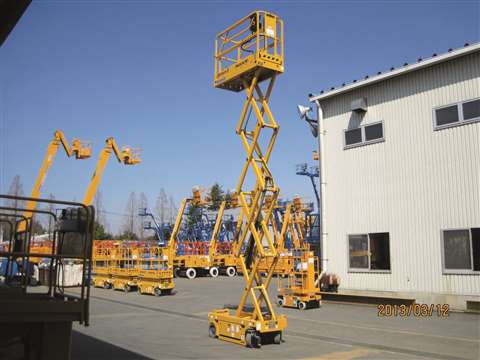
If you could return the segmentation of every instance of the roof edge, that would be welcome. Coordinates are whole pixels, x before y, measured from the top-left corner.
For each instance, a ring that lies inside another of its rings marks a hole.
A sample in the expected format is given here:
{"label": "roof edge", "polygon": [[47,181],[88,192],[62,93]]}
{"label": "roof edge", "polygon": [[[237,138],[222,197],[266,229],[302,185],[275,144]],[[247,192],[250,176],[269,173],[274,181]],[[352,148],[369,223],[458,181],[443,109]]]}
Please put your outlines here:
{"label": "roof edge", "polygon": [[363,80],[332,90],[322,94],[314,95],[309,97],[309,102],[314,102],[318,100],[323,100],[362,87],[366,86],[408,73],[440,63],[449,60],[463,56],[480,50],[480,42],[457,49],[451,51],[437,56],[432,57],[417,63],[403,66],[400,68]]}

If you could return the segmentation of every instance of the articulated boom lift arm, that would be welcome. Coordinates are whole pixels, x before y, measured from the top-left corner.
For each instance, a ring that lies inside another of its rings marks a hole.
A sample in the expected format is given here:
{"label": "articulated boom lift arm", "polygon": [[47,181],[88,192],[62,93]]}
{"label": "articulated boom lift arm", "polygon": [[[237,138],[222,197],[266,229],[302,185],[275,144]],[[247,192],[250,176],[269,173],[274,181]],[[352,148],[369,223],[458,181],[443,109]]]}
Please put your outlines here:
{"label": "articulated boom lift arm", "polygon": [[[56,130],[53,138],[48,145],[44,160],[31,193],[31,198],[36,198],[40,197],[40,191],[47,173],[53,162],[61,144],[69,158],[74,155],[76,159],[88,159],[91,155],[91,150],[89,145],[83,144],[79,139],[73,139],[71,148],[62,131]],[[31,200],[26,203],[25,209],[27,209],[23,214],[26,219],[30,219],[32,216],[32,210],[34,210],[36,206],[36,201]],[[21,233],[26,230],[26,222],[21,220],[17,231]]]}
{"label": "articulated boom lift arm", "polygon": [[102,177],[109,158],[112,152],[114,153],[118,161],[126,165],[134,165],[141,162],[137,149],[133,149],[129,147],[124,146],[121,152],[112,136],[106,140],[106,144],[100,154],[95,171],[91,179],[90,184],[85,195],[83,202],[86,205],[91,205],[92,203]]}
{"label": "articulated boom lift arm", "polygon": [[209,246],[209,258],[211,262],[214,257],[216,252],[216,246],[218,238],[220,233],[221,227],[223,220],[223,216],[226,204],[226,203],[227,202],[223,201],[219,209],[212,234],[211,240]]}

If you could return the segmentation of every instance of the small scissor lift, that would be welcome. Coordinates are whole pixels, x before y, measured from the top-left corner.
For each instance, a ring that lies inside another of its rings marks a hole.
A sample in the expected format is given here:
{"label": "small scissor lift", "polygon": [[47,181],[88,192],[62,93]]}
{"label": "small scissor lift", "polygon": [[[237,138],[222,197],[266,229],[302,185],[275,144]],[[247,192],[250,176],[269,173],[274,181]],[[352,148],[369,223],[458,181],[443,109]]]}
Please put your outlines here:
{"label": "small scissor lift", "polygon": [[[269,228],[274,206],[279,194],[279,190],[267,165],[277,136],[279,127],[272,114],[268,104],[276,76],[284,71],[283,42],[283,21],[275,15],[264,11],[256,11],[243,18],[217,35],[215,45],[215,70],[214,81],[215,87],[237,92],[246,90],[246,98],[236,130],[241,139],[247,155],[236,190],[243,213],[243,219],[239,223],[238,241],[235,255],[238,259],[245,283],[239,303],[234,309],[224,308],[211,311],[208,315],[210,336],[234,343],[251,347],[260,347],[262,343],[268,342],[281,343],[283,330],[288,326],[285,316],[276,314],[267,291],[278,256]],[[271,258],[270,266],[264,278],[258,269],[258,264],[265,258]],[[263,81],[269,81],[266,92],[258,85]],[[266,197],[271,197],[270,206],[264,206]],[[252,111],[256,121],[249,121]]]}
{"label": "small scissor lift", "polygon": [[139,274],[139,265],[138,265],[140,253],[140,248],[134,247],[121,246],[114,248],[114,255],[113,266],[110,270],[112,277],[113,290],[122,290],[126,292],[131,292],[132,288],[137,287],[137,283]]}
{"label": "small scissor lift", "polygon": [[305,250],[295,250],[293,255],[294,267],[294,271],[285,278],[278,277],[278,285],[277,306],[297,308],[303,310],[310,308],[318,308],[321,304],[321,297],[319,287],[315,285],[318,275],[318,261],[311,251]]}
{"label": "small scissor lift", "polygon": [[156,247],[149,247],[147,248],[143,248],[143,252],[138,260],[139,270],[137,282],[137,287],[139,294],[151,294],[156,296],[165,295],[170,295],[175,285],[173,279],[173,269],[171,265],[168,261],[168,257],[163,255],[162,248]]}
{"label": "small scissor lift", "polygon": [[106,289],[110,289],[113,287],[112,276],[112,268],[114,263],[113,259],[112,246],[106,246],[100,241],[95,241],[93,247],[92,266],[92,282],[95,287],[100,287]]}

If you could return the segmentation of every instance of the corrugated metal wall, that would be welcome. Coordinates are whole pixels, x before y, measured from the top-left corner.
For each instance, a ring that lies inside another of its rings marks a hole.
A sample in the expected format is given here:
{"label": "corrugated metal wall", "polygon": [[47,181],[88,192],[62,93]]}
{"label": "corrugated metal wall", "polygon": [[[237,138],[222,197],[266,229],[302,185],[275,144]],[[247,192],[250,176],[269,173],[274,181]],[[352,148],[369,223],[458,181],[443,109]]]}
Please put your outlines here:
{"label": "corrugated metal wall", "polygon": [[[480,275],[442,275],[441,229],[480,226],[480,122],[473,123],[437,131],[433,130],[432,108],[439,106],[480,97],[480,51],[469,55],[414,72],[322,101],[325,123],[326,230],[328,234],[328,269],[342,277],[342,288],[390,291],[405,291],[480,295]],[[348,273],[348,255],[347,234],[369,233],[372,232],[390,232],[391,273]],[[385,142],[343,150],[343,130],[354,125],[358,121],[350,110],[350,101],[362,97],[367,97],[368,109],[360,124],[384,121]]]}

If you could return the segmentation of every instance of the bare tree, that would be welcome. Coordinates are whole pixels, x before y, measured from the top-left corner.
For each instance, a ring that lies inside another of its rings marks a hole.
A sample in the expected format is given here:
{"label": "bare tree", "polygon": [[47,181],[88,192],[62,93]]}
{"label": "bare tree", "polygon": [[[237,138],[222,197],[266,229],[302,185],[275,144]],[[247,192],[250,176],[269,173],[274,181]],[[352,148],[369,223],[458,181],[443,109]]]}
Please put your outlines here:
{"label": "bare tree", "polygon": [[[138,204],[138,208],[142,209],[143,208],[148,209],[148,201],[146,196],[142,191],[139,196]],[[145,238],[145,230],[143,224],[143,218],[139,217],[138,216],[139,221],[138,222],[138,233],[140,240],[144,240]]]}
{"label": "bare tree", "polygon": [[[10,185],[8,193],[9,195],[18,196],[24,196],[23,183],[22,185],[20,177],[21,176],[17,175],[12,179],[12,181]],[[24,205],[24,201],[13,199],[15,200],[11,200],[7,201],[8,206],[16,208],[23,207]],[[13,213],[17,214],[17,210]]]}
{"label": "bare tree", "polygon": [[178,209],[175,204],[174,200],[172,196],[170,196],[169,199],[169,220],[170,224],[173,224],[175,220],[177,215]]}
{"label": "bare tree", "polygon": [[156,202],[156,212],[161,224],[163,224],[168,221],[168,198],[164,188],[161,188]]}
{"label": "bare tree", "polygon": [[[11,183],[9,187],[8,194],[15,196],[24,196],[23,184],[21,182],[20,175],[15,175],[13,178]],[[25,206],[24,201],[15,199],[11,200],[4,200],[5,205],[10,207],[17,208],[21,208]],[[4,223],[0,223],[0,239],[5,238],[4,234],[7,230],[10,231],[9,227]],[[8,217],[5,219],[14,222],[19,219]],[[15,211],[9,213],[16,215],[20,212],[16,211]]]}
{"label": "bare tree", "polygon": [[137,213],[138,211],[137,200],[135,192],[131,192],[129,196],[125,210],[125,217],[123,227],[123,232],[126,237],[136,238],[136,233]]}
{"label": "bare tree", "polygon": [[[43,225],[48,229],[46,229],[49,234],[52,234],[53,232],[54,219],[49,215],[47,215],[47,220],[45,224]],[[55,205],[50,203],[46,204],[45,210],[55,214]],[[48,199],[53,200],[55,200],[55,197],[51,192],[48,197]]]}
{"label": "bare tree", "polygon": [[105,220],[103,202],[103,197],[102,192],[98,190],[95,195],[93,202],[93,203],[95,210],[95,216],[96,222],[102,225],[103,226],[105,226]]}

